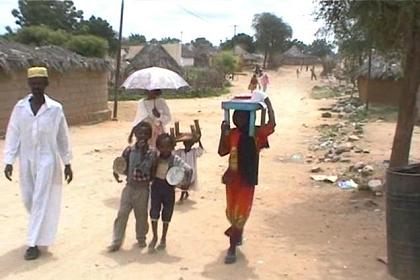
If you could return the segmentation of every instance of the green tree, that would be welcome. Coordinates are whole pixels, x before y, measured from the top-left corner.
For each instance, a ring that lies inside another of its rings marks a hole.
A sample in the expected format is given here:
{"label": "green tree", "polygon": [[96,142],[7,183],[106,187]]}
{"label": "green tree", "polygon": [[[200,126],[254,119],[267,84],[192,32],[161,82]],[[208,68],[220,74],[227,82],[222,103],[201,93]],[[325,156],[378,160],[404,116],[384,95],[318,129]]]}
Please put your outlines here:
{"label": "green tree", "polygon": [[226,76],[227,74],[232,73],[238,68],[238,63],[236,58],[233,53],[228,51],[218,53],[213,60],[213,64],[215,68]]}
{"label": "green tree", "polygon": [[30,27],[24,27],[18,30],[13,36],[14,40],[21,43],[38,46],[49,45],[55,45],[65,47],[81,55],[89,57],[99,57],[103,58],[107,54],[108,48],[108,44],[105,39],[92,35],[74,35],[62,30],[53,30],[45,26],[32,26]]}
{"label": "green tree", "polygon": [[285,51],[287,44],[287,40],[292,37],[292,28],[280,18],[273,14],[269,13],[262,13],[254,15],[252,26],[256,32],[255,34],[257,45],[264,53],[264,61],[263,63],[264,67],[272,65],[272,61],[275,53],[281,51]]}
{"label": "green tree", "polygon": [[241,33],[236,35],[229,40],[227,40],[220,45],[221,50],[232,50],[234,46],[240,45],[238,46],[240,46],[245,50],[251,53],[255,52],[256,48],[256,45],[253,37],[244,33]]}
{"label": "green tree", "polygon": [[346,0],[338,1],[326,0],[320,2],[316,17],[325,19],[327,30],[333,31],[336,37],[341,41],[351,40],[351,31],[356,31],[360,39],[365,39],[366,45],[370,48],[374,47],[378,52],[387,53],[400,53],[404,67],[404,82],[403,93],[400,99],[398,119],[392,150],[390,166],[400,166],[408,163],[414,124],[416,116],[416,98],[420,83],[420,2],[414,0],[406,1],[388,1],[378,0],[364,1]]}
{"label": "green tree", "polygon": [[292,46],[296,46],[298,49],[304,53],[307,53],[308,51],[308,45],[307,45],[301,41],[296,39],[292,39],[294,40],[287,40],[286,45],[287,46],[286,49],[290,49]]}
{"label": "green tree", "polygon": [[205,38],[204,37],[200,37],[198,38],[194,39],[196,40],[191,41],[191,43],[195,48],[206,47],[213,47],[212,43]]}
{"label": "green tree", "polygon": [[111,25],[105,20],[99,17],[92,16],[87,20],[82,20],[80,23],[80,31],[77,32],[84,35],[93,35],[105,39],[108,43],[109,49],[112,55],[116,52],[118,45],[118,40],[116,36],[116,32],[113,30]]}
{"label": "green tree", "polygon": [[18,9],[12,10],[12,14],[16,19],[16,24],[22,26],[20,27],[39,25],[45,25],[55,30],[59,29],[72,32],[78,30],[79,24],[83,17],[83,12],[75,8],[73,1],[42,1],[20,0],[18,2]]}
{"label": "green tree", "polygon": [[131,44],[145,44],[147,41],[145,36],[143,35],[137,34],[137,33],[135,34],[130,34],[130,36],[128,38],[128,43]]}
{"label": "green tree", "polygon": [[161,44],[166,44],[178,43],[182,42],[178,39],[177,38],[165,37],[166,38],[162,38],[159,42]]}
{"label": "green tree", "polygon": [[13,38],[15,35],[15,34],[10,26],[6,26],[5,28],[7,32],[7,33],[0,35],[0,38],[9,40],[13,40]]}
{"label": "green tree", "polygon": [[307,49],[310,54],[316,56],[320,58],[323,58],[333,53],[333,45],[328,43],[325,39],[317,39],[313,41],[311,45],[308,46],[308,49]]}
{"label": "green tree", "polygon": [[45,26],[31,26],[29,27],[24,27],[20,29],[14,34],[13,39],[18,42],[25,44],[38,46],[49,45],[56,45],[61,46],[65,44],[69,39],[71,35],[63,30],[53,30]]}
{"label": "green tree", "polygon": [[108,49],[108,45],[107,41],[99,37],[91,35],[78,35],[70,37],[70,39],[65,45],[67,48],[81,55],[89,57],[95,57],[104,58],[107,53]]}
{"label": "green tree", "polygon": [[[102,57],[103,50],[109,50],[112,54],[116,51],[118,44],[115,32],[107,21],[99,17],[91,16],[88,21],[83,19],[83,11],[77,9],[74,5],[73,1],[66,0],[62,1],[56,1],[48,0],[44,1],[22,0],[18,0],[18,9],[12,10],[12,15],[17,19],[16,24],[20,25],[21,29],[17,31],[16,36],[8,36],[26,44],[41,45],[51,44],[63,46],[67,46],[67,42],[74,49],[76,45],[84,48],[75,52],[79,52],[78,53]],[[73,37],[70,35],[93,35],[94,37]],[[98,52],[90,50],[90,46],[98,46]],[[104,38],[108,44],[104,45],[100,38]]]}
{"label": "green tree", "polygon": [[151,44],[158,44],[159,42],[156,38],[152,38],[149,42]]}

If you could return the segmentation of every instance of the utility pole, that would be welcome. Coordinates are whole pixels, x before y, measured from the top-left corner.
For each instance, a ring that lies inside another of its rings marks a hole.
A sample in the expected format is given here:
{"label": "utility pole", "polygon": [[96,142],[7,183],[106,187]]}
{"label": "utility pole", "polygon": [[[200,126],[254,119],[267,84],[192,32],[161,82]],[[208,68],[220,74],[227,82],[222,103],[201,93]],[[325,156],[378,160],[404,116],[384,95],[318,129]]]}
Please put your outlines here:
{"label": "utility pole", "polygon": [[181,37],[180,38],[181,43],[182,45],[183,35],[183,31],[180,32]]}
{"label": "utility pole", "polygon": [[121,53],[122,32],[123,22],[124,4],[124,0],[121,0],[121,10],[120,19],[119,36],[119,40],[117,52],[116,65],[115,77],[114,86],[114,99],[113,114],[112,118],[113,120],[117,120],[118,100],[118,92],[120,80],[119,82],[120,71]]}
{"label": "utility pole", "polygon": [[237,26],[235,23],[234,28],[234,36],[236,36],[236,32]]}
{"label": "utility pole", "polygon": [[368,74],[367,89],[366,104],[365,108],[366,112],[367,113],[369,109],[370,102],[369,93],[370,95],[369,86],[371,78],[372,59],[372,49],[371,45],[370,45],[368,57]]}

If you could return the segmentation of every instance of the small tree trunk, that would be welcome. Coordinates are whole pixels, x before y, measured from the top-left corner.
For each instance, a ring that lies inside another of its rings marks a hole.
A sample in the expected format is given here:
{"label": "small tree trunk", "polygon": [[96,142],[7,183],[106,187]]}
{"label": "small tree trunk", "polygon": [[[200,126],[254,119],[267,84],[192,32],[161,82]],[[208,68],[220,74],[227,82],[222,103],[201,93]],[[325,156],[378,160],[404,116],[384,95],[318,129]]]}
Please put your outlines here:
{"label": "small tree trunk", "polygon": [[400,100],[398,119],[392,150],[390,163],[390,167],[402,166],[408,164],[412,135],[417,113],[416,108],[417,91],[419,87],[420,79],[420,32],[417,30],[410,34],[405,66],[404,74],[405,78],[402,94]]}
{"label": "small tree trunk", "polygon": [[264,55],[263,68],[266,68],[267,59],[268,53],[267,46],[264,50]]}

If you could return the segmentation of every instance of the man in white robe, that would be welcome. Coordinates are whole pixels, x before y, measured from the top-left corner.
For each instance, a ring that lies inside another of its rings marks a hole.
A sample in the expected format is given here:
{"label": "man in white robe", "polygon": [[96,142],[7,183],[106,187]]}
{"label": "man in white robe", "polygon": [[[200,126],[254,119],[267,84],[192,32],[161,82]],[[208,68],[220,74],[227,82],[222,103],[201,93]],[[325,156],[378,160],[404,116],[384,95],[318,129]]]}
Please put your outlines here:
{"label": "man in white robe", "polygon": [[56,235],[60,211],[62,182],[62,176],[60,158],[65,165],[64,173],[66,181],[70,183],[73,176],[70,161],[72,156],[69,143],[68,128],[61,104],[55,101],[43,93],[48,85],[48,76],[47,69],[43,67],[33,67],[28,69],[28,84],[32,92],[24,98],[17,102],[12,112],[7,129],[4,153],[5,173],[6,178],[11,180],[15,160],[19,156],[20,170],[20,185],[24,205],[29,214],[29,223],[27,243],[28,247],[24,256],[26,260],[36,259],[41,254],[37,246],[48,246],[52,244]]}

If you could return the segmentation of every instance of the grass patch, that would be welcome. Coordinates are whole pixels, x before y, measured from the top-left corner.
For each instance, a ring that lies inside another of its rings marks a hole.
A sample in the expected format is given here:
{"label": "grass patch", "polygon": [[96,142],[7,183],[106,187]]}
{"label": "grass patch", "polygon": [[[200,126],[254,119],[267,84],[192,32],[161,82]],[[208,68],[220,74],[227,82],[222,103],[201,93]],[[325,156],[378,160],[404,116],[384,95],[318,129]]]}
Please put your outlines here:
{"label": "grass patch", "polygon": [[334,90],[327,86],[314,86],[313,89],[312,87],[311,98],[316,99],[325,99],[332,98],[340,96],[340,93]]}
{"label": "grass patch", "polygon": [[381,119],[385,120],[386,121],[396,121],[398,117],[398,107],[388,106],[375,106],[373,107],[371,106],[368,111],[367,116],[370,120]]}
{"label": "grass patch", "polygon": [[[162,97],[165,99],[179,99],[198,98],[215,97],[223,95],[229,93],[229,89],[226,87],[222,89],[210,89],[200,90],[178,91],[163,91]],[[137,91],[129,91],[131,92],[125,91],[121,92],[118,96],[118,101],[138,100],[145,97],[146,93],[141,90]],[[109,102],[114,100],[113,90],[111,88],[109,91],[108,98]]]}
{"label": "grass patch", "polygon": [[388,122],[394,122],[397,120],[398,116],[398,107],[392,106],[386,106],[370,105],[368,110],[366,111],[367,110],[360,111],[350,117],[350,120],[353,121],[360,122],[364,121],[373,122],[373,121],[382,120]]}

